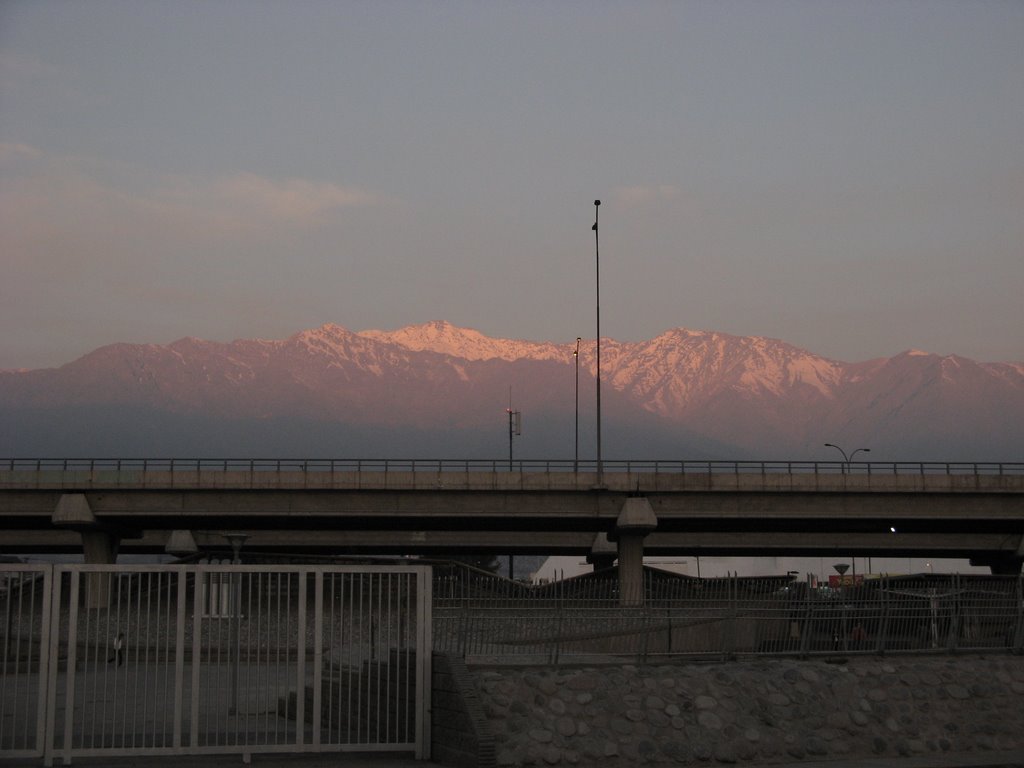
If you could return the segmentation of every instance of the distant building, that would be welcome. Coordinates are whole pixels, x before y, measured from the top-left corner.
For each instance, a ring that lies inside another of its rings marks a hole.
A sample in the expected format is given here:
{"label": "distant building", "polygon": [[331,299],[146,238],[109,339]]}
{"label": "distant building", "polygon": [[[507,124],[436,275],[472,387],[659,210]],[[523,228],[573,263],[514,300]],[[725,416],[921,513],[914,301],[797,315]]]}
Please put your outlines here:
{"label": "distant building", "polygon": [[[988,567],[973,566],[965,559],[874,557],[845,558],[840,555],[819,557],[797,556],[755,557],[711,556],[687,556],[644,557],[645,565],[693,577],[714,578],[735,574],[742,577],[793,575],[800,581],[812,577],[824,580],[837,573],[835,564],[845,564],[847,574],[902,575],[917,573],[967,573],[990,574]],[[547,559],[529,578],[532,583],[539,584],[578,576],[593,571],[583,556],[554,556]]]}

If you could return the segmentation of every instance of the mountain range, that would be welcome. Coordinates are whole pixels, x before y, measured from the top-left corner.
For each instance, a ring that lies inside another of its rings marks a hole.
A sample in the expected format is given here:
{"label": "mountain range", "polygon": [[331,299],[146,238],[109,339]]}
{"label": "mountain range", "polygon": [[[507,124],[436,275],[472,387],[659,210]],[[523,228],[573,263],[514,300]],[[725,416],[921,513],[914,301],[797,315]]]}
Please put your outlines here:
{"label": "mountain range", "polygon": [[[511,437],[514,456],[526,459],[571,459],[576,451],[576,413],[579,420],[579,458],[595,457],[595,345],[592,338],[577,345],[492,338],[445,322],[432,322],[391,331],[351,331],[331,323],[281,340],[239,340],[225,344],[186,337],[167,345],[114,343],[54,369],[0,371],[0,452],[9,456],[231,456],[373,458],[501,458],[509,455],[509,408],[522,412],[522,434]],[[601,341],[603,455],[607,459],[837,459],[839,454],[824,443],[871,449],[871,460],[1014,461],[1024,460],[1024,363],[988,363],[915,351],[853,364],[827,359],[779,340],[677,328],[644,342]]]}

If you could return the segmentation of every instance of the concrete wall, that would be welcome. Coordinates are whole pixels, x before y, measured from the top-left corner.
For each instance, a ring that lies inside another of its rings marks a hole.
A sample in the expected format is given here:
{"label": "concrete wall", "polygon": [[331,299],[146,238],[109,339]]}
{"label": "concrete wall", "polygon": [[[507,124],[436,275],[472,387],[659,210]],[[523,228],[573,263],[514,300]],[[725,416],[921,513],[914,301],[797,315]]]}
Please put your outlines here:
{"label": "concrete wall", "polygon": [[498,766],[596,764],[610,768],[648,763],[703,764],[762,763],[988,752],[1006,754],[1024,762],[1024,657],[1006,656],[857,658],[842,661],[767,659],[720,664],[665,663],[655,666],[616,665],[569,668],[478,667],[472,669],[482,707],[495,738]]}
{"label": "concrete wall", "polygon": [[495,764],[495,746],[491,729],[484,715],[475,679],[462,660],[442,654],[434,654],[432,666],[432,732],[431,755],[432,761],[457,768],[493,768]]}

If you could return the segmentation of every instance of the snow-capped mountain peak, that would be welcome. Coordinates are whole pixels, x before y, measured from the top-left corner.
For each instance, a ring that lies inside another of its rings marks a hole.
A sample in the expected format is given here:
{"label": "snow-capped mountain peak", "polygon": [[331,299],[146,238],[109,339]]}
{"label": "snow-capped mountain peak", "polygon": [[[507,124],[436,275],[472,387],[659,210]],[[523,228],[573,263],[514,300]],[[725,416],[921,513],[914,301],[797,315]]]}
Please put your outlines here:
{"label": "snow-capped mountain peak", "polygon": [[566,345],[496,338],[489,337],[474,329],[462,328],[445,321],[433,321],[427,323],[409,326],[392,331],[370,330],[358,332],[360,336],[400,346],[413,351],[431,351],[467,360],[501,359],[511,361],[527,358],[532,359],[564,359]]}
{"label": "snow-capped mountain peak", "polygon": [[[59,368],[34,371],[0,371],[0,407],[10,424],[50,412],[61,429],[57,444],[64,447],[68,408],[148,409],[147,413],[198,414],[205,420],[278,419],[280,423],[357,424],[367,428],[360,442],[330,448],[356,456],[381,426],[403,434],[411,426],[433,436],[437,427],[499,434],[509,385],[515,384],[518,403],[552,434],[573,434],[567,426],[578,408],[588,420],[589,396],[574,403],[574,344],[491,338],[478,331],[439,321],[392,330],[351,331],[331,323],[277,341],[237,340],[227,344],[185,337],[170,344],[111,344]],[[957,458],[1013,460],[1024,454],[1024,366],[1020,363],[979,363],[959,356],[912,352],[852,364],[828,359],[773,338],[674,328],[646,341],[622,342],[603,337],[601,375],[608,417],[640,445],[655,431],[672,444],[683,433],[748,455],[766,450],[800,453],[828,441],[869,445],[880,459],[884,450],[935,451],[937,446],[967,446]],[[593,338],[580,343],[579,392],[592,388],[596,364]],[[24,430],[0,431],[9,451],[19,451],[17,440],[39,431],[27,421]],[[568,442],[553,452],[566,456]],[[107,425],[94,432],[107,435]]]}

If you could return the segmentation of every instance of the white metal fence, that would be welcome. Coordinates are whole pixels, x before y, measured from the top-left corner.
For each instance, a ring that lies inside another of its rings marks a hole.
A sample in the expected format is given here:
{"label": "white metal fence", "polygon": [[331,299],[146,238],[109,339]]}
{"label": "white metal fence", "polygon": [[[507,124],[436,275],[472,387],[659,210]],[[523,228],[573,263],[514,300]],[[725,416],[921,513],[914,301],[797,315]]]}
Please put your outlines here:
{"label": "white metal fence", "polygon": [[47,675],[50,605],[52,582],[52,570],[49,566],[11,565],[0,564],[0,646],[2,670],[0,677],[0,754],[13,757],[41,756],[44,750],[45,736],[45,698],[42,684]]}
{"label": "white metal fence", "polygon": [[429,758],[429,702],[431,594],[429,567],[200,564],[167,566],[0,566],[5,586],[0,602],[4,612],[4,666],[0,686],[0,756],[42,757],[48,766],[59,756],[66,765],[75,757],[129,755],[398,750]]}

